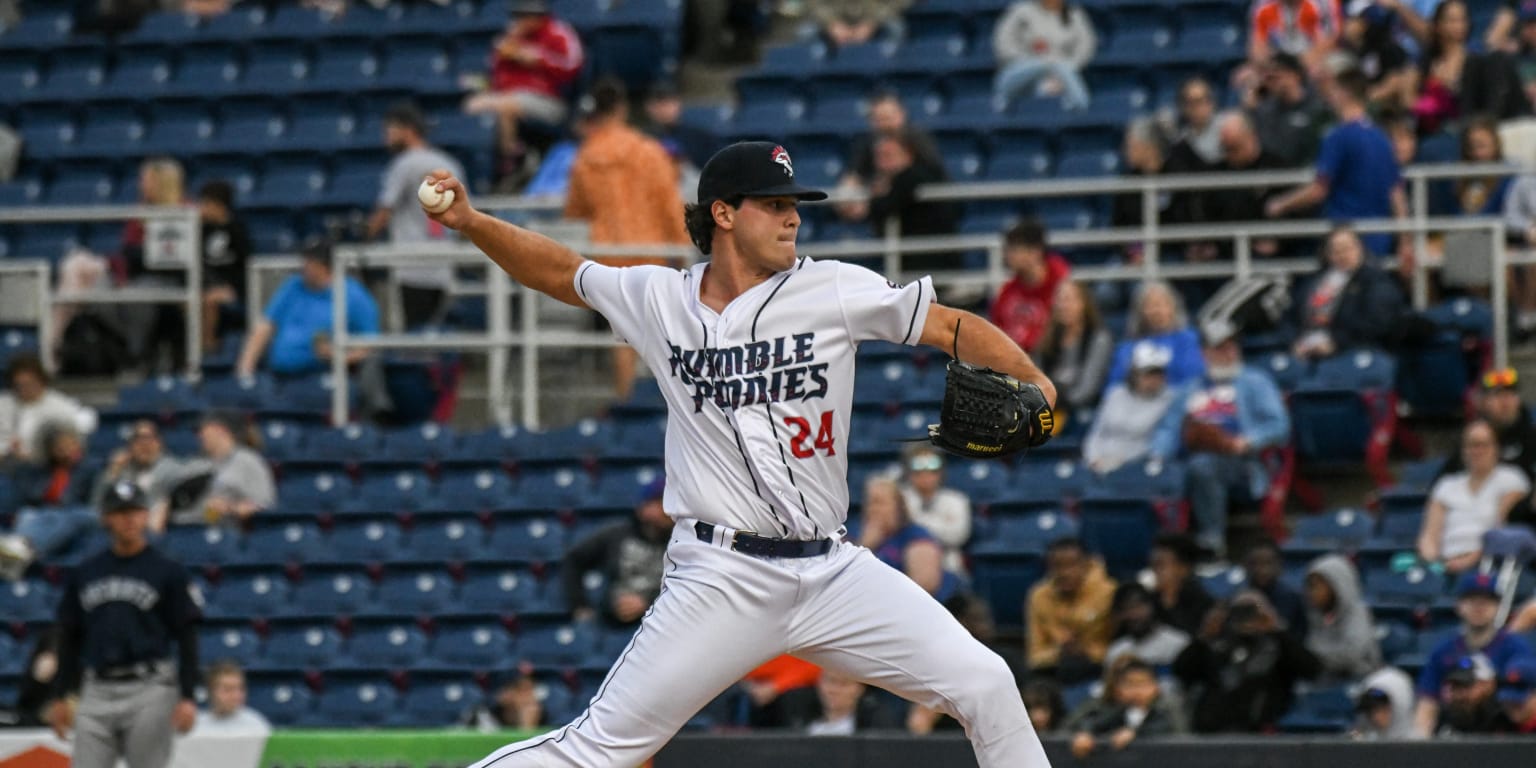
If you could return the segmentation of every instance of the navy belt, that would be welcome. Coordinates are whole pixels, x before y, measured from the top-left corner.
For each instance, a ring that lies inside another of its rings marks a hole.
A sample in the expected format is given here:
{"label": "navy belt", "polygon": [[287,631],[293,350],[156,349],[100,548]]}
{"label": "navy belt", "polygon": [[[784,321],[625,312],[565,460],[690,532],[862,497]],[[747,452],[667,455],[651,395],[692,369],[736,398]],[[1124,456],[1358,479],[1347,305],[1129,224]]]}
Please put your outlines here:
{"label": "navy belt", "polygon": [[165,661],[143,662],[127,665],[108,667],[100,667],[93,670],[97,680],[105,682],[121,682],[147,680],[156,677]]}
{"label": "navy belt", "polygon": [[[758,557],[803,558],[819,556],[827,553],[831,548],[833,543],[832,539],[797,540],[763,537],[751,532],[738,531],[728,540],[731,550]],[[697,537],[703,542],[712,544],[716,527],[712,524],[704,522],[696,522],[694,526]]]}

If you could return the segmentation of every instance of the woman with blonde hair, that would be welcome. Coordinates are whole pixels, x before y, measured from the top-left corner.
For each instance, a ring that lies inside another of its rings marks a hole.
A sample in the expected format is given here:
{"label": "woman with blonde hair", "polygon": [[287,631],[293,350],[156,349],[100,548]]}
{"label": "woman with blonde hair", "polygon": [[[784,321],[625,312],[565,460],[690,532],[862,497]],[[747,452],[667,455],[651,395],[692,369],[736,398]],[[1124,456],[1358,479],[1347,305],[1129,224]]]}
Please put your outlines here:
{"label": "woman with blonde hair", "polygon": [[928,530],[911,521],[898,481],[894,477],[876,476],[867,481],[861,517],[855,534],[851,533],[849,538],[868,549],[881,561],[905,573],[919,586],[942,602],[951,596],[958,586],[958,579],[943,569],[944,548]]}
{"label": "woman with blonde hair", "polygon": [[1167,281],[1151,280],[1141,284],[1133,299],[1131,316],[1127,324],[1126,338],[1117,346],[1106,386],[1124,381],[1131,368],[1132,350],[1144,341],[1167,350],[1170,359],[1166,367],[1167,384],[1177,387],[1202,377],[1205,367],[1201,345],[1197,334],[1191,327],[1181,298]]}

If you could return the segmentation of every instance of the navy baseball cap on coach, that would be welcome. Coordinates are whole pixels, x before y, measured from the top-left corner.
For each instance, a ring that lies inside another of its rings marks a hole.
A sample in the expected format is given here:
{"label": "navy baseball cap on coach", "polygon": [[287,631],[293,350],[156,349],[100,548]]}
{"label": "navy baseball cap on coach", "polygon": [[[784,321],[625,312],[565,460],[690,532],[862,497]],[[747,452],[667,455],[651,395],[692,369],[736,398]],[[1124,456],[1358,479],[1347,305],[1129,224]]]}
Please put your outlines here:
{"label": "navy baseball cap on coach", "polygon": [[753,141],[732,144],[719,151],[708,160],[701,172],[697,196],[699,204],[706,207],[716,200],[729,200],[740,197],[763,197],[792,196],[805,201],[825,200],[827,196],[826,192],[799,185],[795,180],[795,172],[790,155],[783,146],[769,142]]}
{"label": "navy baseball cap on coach", "polygon": [[106,513],[112,513],[127,510],[148,509],[149,505],[147,498],[143,492],[136,484],[124,481],[115,483],[108,488],[102,503],[101,512]]}

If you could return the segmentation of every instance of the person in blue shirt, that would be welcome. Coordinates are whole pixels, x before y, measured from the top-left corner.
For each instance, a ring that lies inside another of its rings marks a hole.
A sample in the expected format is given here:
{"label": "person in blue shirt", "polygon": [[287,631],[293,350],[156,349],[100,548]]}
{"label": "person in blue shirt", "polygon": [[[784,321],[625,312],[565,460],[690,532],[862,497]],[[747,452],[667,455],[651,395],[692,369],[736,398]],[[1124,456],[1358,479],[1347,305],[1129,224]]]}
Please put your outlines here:
{"label": "person in blue shirt", "polygon": [[1237,328],[1227,321],[1214,321],[1203,326],[1205,375],[1183,392],[1183,397],[1172,407],[1182,415],[1182,443],[1187,455],[1187,488],[1199,544],[1224,559],[1228,504],[1233,493],[1249,501],[1262,500],[1269,489],[1269,472],[1259,455],[1266,449],[1285,444],[1290,436],[1290,421],[1280,391],[1268,373],[1243,364],[1241,349],[1236,338]]}
{"label": "person in blue shirt", "polygon": [[1457,584],[1456,595],[1456,611],[1462,623],[1458,629],[1448,634],[1432,649],[1420,674],[1417,685],[1418,703],[1415,712],[1415,730],[1425,738],[1434,732],[1441,713],[1443,689],[1448,675],[1470,657],[1481,657],[1499,674],[1511,659],[1531,654],[1531,648],[1522,638],[1497,625],[1500,592],[1494,574],[1469,572],[1462,575]]}
{"label": "person in blue shirt", "polygon": [[[276,374],[292,375],[323,371],[329,366],[331,346],[329,341],[332,331],[332,252],[329,242],[316,241],[306,245],[301,253],[303,260],[299,274],[288,278],[270,300],[262,318],[248,336],[240,354],[237,371],[242,376],[250,376],[255,372],[259,358],[266,352],[267,367]],[[356,279],[346,277],[346,317],[348,333],[359,335],[377,334],[379,330],[379,310],[372,297]],[[348,352],[348,363],[356,363],[367,355],[367,350],[357,349]]]}
{"label": "person in blue shirt", "polygon": [[[1338,122],[1324,137],[1317,161],[1315,180],[1266,203],[1266,215],[1275,218],[1321,206],[1323,217],[1336,221],[1395,218],[1407,218],[1408,209],[1399,168],[1392,142],[1384,131],[1370,120],[1366,109],[1369,81],[1360,71],[1352,69],[1338,74],[1325,90]],[[1378,253],[1390,253],[1393,235],[1383,233],[1362,237],[1369,249]],[[1405,237],[1400,242],[1406,247],[1412,240]]]}
{"label": "person in blue shirt", "polygon": [[1133,351],[1143,340],[1167,349],[1169,358],[1165,371],[1169,387],[1180,387],[1196,380],[1205,373],[1205,365],[1198,336],[1189,326],[1188,319],[1179,296],[1166,281],[1145,281],[1135,294],[1125,339],[1117,345],[1109,375],[1105,383],[1105,391],[1115,384],[1125,381],[1131,369]]}
{"label": "person in blue shirt", "polygon": [[960,586],[958,576],[943,569],[943,545],[926,529],[911,521],[899,484],[891,477],[874,477],[867,482],[860,521],[849,529],[848,539],[865,547],[884,563],[903,572],[922,588],[941,602],[953,596]]}

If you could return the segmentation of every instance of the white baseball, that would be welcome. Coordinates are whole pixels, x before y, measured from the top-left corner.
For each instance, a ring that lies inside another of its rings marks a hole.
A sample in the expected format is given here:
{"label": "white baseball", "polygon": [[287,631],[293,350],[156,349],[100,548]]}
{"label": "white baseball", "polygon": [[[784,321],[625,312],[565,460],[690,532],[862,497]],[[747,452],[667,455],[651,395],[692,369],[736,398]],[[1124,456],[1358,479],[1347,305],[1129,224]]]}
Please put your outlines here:
{"label": "white baseball", "polygon": [[418,189],[418,199],[428,213],[439,214],[449,209],[455,200],[454,190],[438,191],[435,182],[431,180],[425,180]]}

